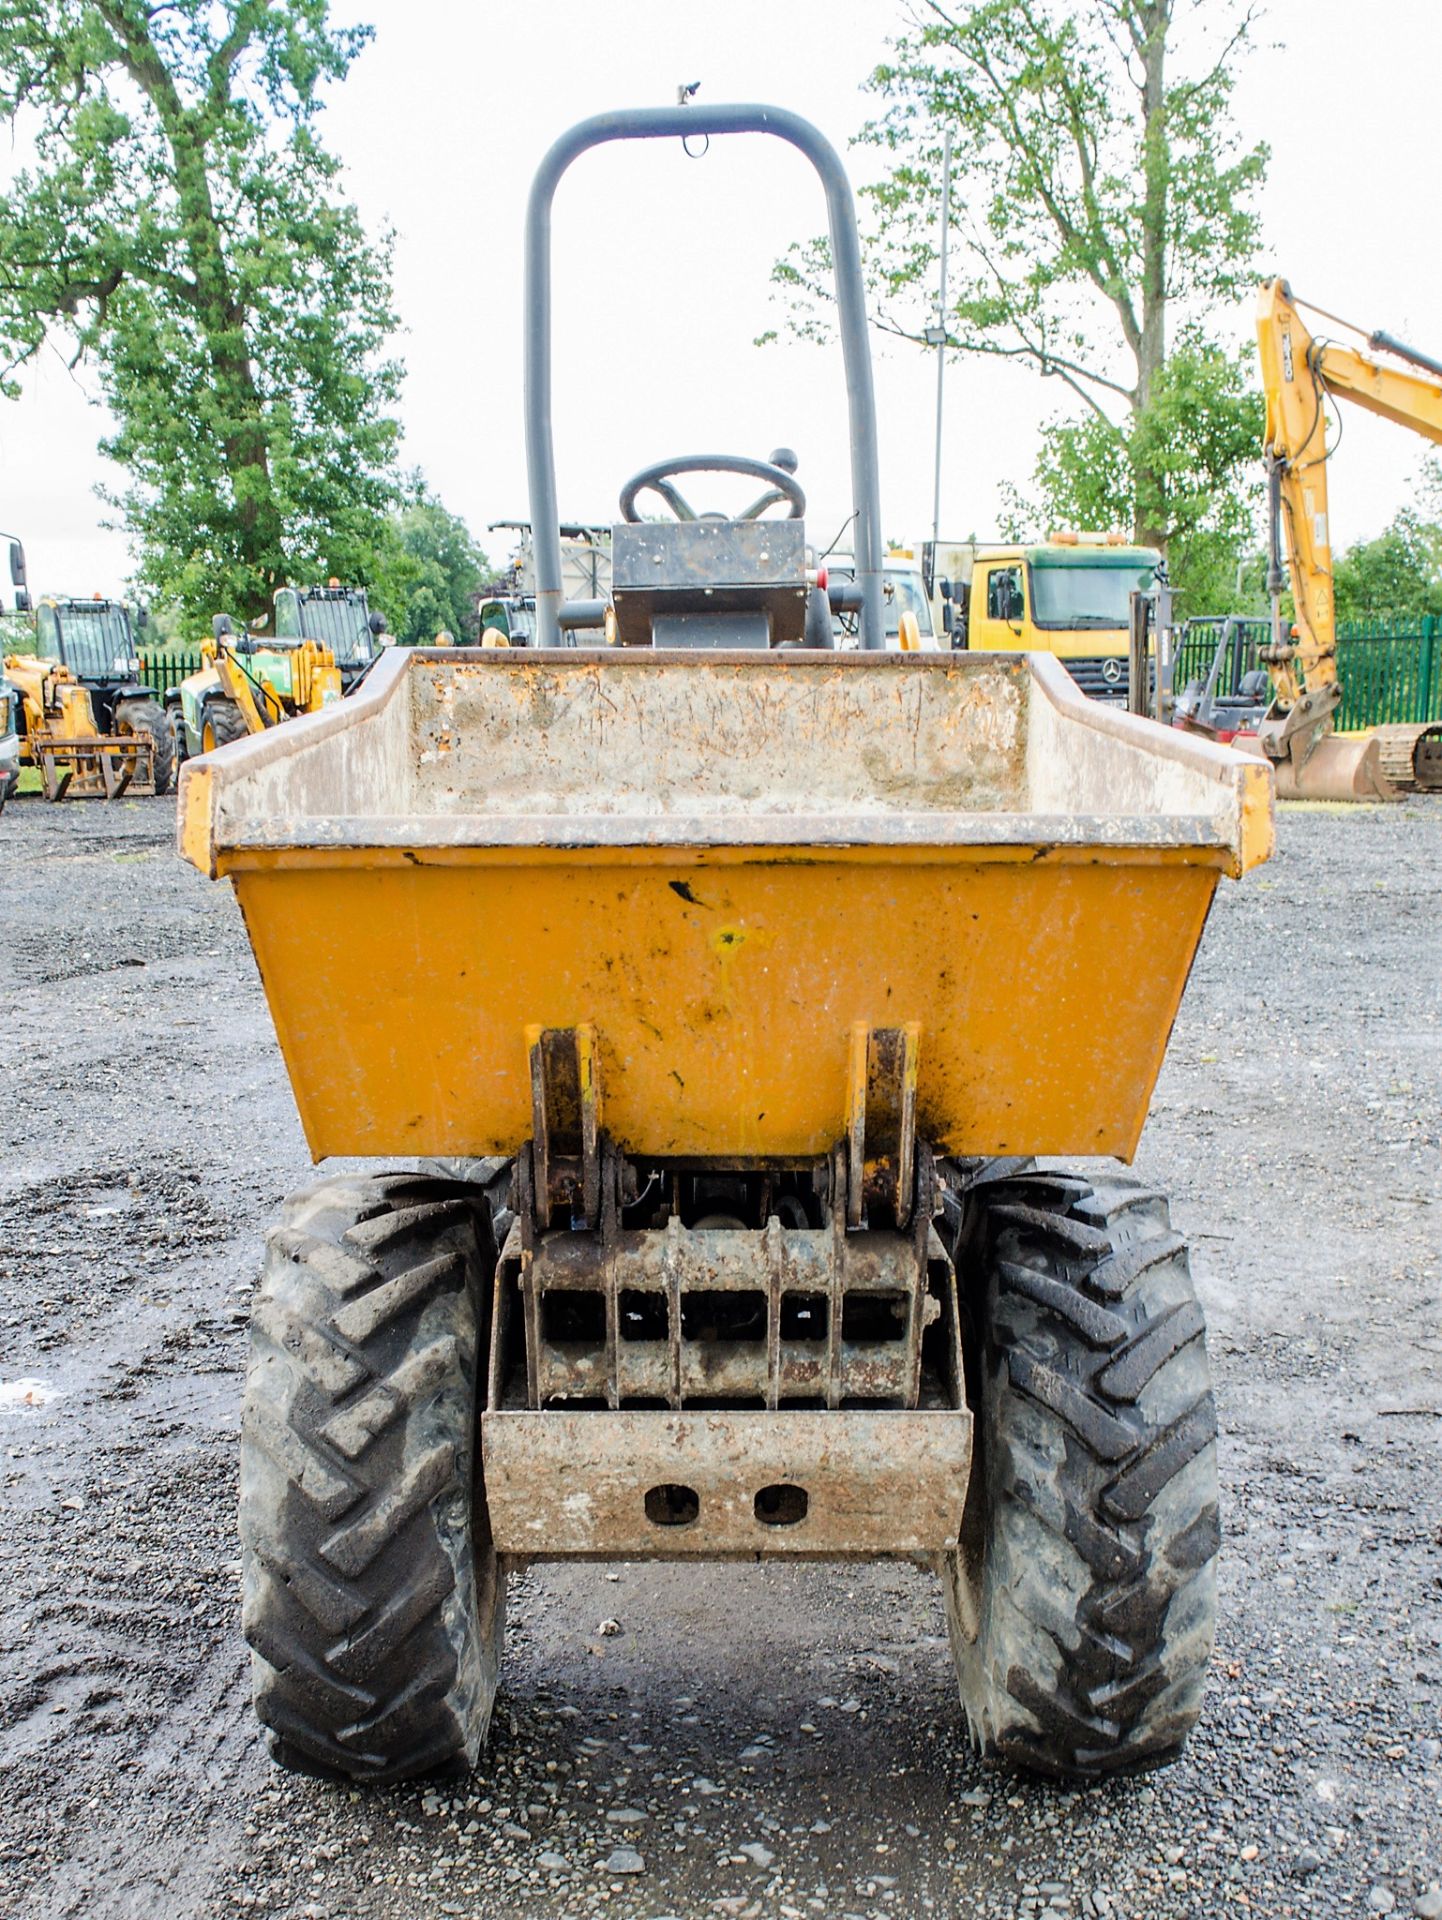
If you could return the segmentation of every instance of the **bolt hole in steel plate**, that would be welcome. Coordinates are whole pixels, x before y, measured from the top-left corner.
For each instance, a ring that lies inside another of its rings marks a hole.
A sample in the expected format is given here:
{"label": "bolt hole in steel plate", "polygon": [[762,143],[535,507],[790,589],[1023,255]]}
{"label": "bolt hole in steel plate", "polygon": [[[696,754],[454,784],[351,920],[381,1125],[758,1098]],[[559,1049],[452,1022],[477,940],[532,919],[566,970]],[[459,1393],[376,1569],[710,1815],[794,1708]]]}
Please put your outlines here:
{"label": "bolt hole in steel plate", "polygon": [[809,1496],[804,1488],[786,1483],[776,1483],[761,1488],[755,1496],[754,1509],[756,1519],[764,1525],[772,1527],[787,1527],[796,1525],[805,1519],[809,1506]]}
{"label": "bolt hole in steel plate", "polygon": [[649,1488],[644,1497],[644,1508],[647,1520],[657,1527],[684,1527],[692,1525],[699,1517],[700,1503],[698,1494],[691,1487],[668,1483]]}

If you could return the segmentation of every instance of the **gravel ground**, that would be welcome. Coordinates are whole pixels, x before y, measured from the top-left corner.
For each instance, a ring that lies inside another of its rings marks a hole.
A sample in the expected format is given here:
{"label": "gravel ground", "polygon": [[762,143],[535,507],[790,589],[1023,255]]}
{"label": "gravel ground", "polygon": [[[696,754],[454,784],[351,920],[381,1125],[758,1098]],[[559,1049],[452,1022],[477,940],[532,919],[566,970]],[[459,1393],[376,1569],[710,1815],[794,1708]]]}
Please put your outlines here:
{"label": "gravel ground", "polygon": [[439,1915],[795,1916],[1024,1915],[1442,1915],[1442,1312],[1438,1110],[1442,1102],[1442,807],[1283,811],[1279,857],[1239,887],[1224,882],[1174,1038],[1138,1164],[1173,1192],[1209,1318],[1221,1416],[1225,1525],[1220,1641],[1203,1721],[1182,1762],[1163,1773],[1078,1794],[983,1771],[970,1755],[954,1693],[936,1584],[910,1567],[546,1568],[517,1580],[494,1745],[468,1786],[358,1793],[279,1775],[251,1720],[237,1605],[236,1438],[246,1305],[263,1225],[308,1164],[235,904],[171,855],[173,804],[26,802],[0,824],[0,965],[8,1091],[0,1109],[0,1384],[39,1380],[46,1404],[0,1411],[0,1911],[29,1916],[215,1916],[250,1910],[291,1920],[426,1920]]}

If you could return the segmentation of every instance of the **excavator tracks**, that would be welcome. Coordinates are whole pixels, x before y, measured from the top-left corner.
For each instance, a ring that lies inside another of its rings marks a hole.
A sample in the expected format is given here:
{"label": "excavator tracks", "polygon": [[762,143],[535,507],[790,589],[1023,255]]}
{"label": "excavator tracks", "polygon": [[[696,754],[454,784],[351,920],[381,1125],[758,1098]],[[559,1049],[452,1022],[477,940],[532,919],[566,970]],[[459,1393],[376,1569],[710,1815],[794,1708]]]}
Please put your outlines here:
{"label": "excavator tracks", "polygon": [[1423,792],[1430,793],[1442,792],[1442,722],[1423,725],[1399,724],[1379,726],[1372,732],[1379,749],[1380,771],[1387,783],[1401,793]]}

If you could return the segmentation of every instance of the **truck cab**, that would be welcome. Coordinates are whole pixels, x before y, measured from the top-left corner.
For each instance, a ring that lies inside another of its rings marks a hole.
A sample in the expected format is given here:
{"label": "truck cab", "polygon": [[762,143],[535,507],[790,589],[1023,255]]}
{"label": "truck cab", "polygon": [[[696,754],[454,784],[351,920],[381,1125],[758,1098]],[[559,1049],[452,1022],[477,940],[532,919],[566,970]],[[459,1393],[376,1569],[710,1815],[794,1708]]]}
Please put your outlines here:
{"label": "truck cab", "polygon": [[1084,691],[1096,698],[1124,703],[1127,697],[1130,595],[1151,589],[1162,557],[1156,549],[1126,545],[1106,536],[1059,535],[1043,545],[980,548],[974,560],[966,611],[966,645],[972,650],[1047,651],[1059,658]]}
{"label": "truck cab", "polygon": [[278,589],[273,597],[276,639],[297,643],[307,638],[329,647],[340,671],[343,689],[347,692],[368,671],[383,646],[384,618],[370,614],[365,588],[345,587],[333,580],[328,585],[297,589],[289,587]]}
{"label": "truck cab", "polygon": [[487,644],[486,635],[494,636],[488,644],[503,643],[508,646],[522,647],[534,644],[536,625],[534,593],[511,596],[495,596],[482,599],[478,604],[479,628],[483,644]]}
{"label": "truck cab", "polygon": [[[887,650],[901,649],[900,627],[903,614],[910,613],[916,618],[921,651],[935,650],[941,645],[920,567],[909,558],[888,553],[883,564],[883,618]],[[856,615],[842,613],[833,616],[837,647],[850,648],[858,645]],[[854,557],[849,554],[841,554],[824,561],[829,580],[854,579]]]}

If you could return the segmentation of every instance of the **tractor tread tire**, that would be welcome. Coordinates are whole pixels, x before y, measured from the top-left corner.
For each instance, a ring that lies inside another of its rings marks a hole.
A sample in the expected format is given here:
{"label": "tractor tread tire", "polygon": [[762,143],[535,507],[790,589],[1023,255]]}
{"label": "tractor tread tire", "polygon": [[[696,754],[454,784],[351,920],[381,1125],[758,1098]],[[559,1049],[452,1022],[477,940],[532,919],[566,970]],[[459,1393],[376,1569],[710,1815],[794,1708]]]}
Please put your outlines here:
{"label": "tractor tread tire", "polygon": [[178,699],[167,702],[164,710],[174,777],[178,783],[180,770],[189,755],[182,708]]}
{"label": "tractor tread tire", "polygon": [[153,746],[153,791],[159,797],[170,790],[175,770],[174,745],[165,711],[159,702],[147,698],[118,701],[115,710],[115,723],[118,731],[121,723],[132,732],[150,734]]}
{"label": "tractor tread tire", "polygon": [[213,738],[214,749],[218,749],[235,741],[248,737],[249,731],[244,716],[236,702],[224,695],[209,697],[202,710],[201,723],[202,750],[213,750],[204,748],[204,734],[208,726]]}
{"label": "tractor tread tire", "polygon": [[261,1282],[254,1301],[242,1431],[241,1516],[244,1633],[252,1651],[254,1702],[277,1762],[293,1770],[383,1784],[442,1769],[470,1770],[484,1745],[494,1697],[502,1618],[502,1575],[490,1541],[476,1459],[479,1383],[495,1247],[483,1194],[446,1181],[386,1173],[323,1179],[290,1199],[268,1240]]}
{"label": "tractor tread tire", "polygon": [[949,1557],[945,1583],[954,1656],[973,1742],[983,1756],[1047,1776],[1085,1780],[1162,1765],[1176,1757],[1197,1717],[1215,1631],[1215,1564],[1219,1541],[1216,1423],[1200,1308],[1192,1288],[1185,1244],[1172,1230],[1164,1196],[1113,1174],[1095,1184],[1039,1171],[984,1189],[970,1242],[975,1293],[977,1468],[961,1553]]}

